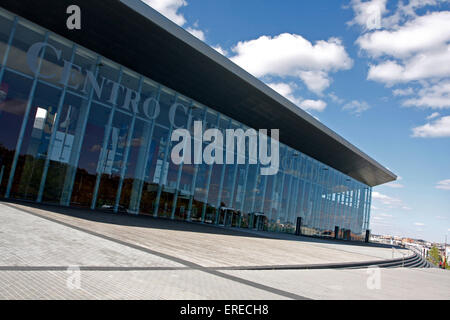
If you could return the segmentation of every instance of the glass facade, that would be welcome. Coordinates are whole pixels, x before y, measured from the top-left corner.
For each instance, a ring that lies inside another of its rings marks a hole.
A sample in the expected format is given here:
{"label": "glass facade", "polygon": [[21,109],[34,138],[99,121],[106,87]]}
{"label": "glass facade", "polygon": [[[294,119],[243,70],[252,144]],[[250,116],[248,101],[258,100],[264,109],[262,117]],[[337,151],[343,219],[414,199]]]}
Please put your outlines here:
{"label": "glass facade", "polygon": [[[370,187],[285,145],[280,144],[280,169],[277,175],[260,176],[260,165],[250,163],[247,154],[245,164],[174,164],[169,157],[172,148],[171,135],[176,128],[184,128],[194,133],[194,121],[202,121],[203,128],[248,129],[245,125],[122,66],[25,20],[0,9],[0,197],[117,212],[123,212],[233,227],[291,233],[295,233],[298,224],[302,234],[362,240],[369,225],[371,191]],[[175,103],[178,107],[174,115],[169,112]],[[191,145],[197,141],[193,134]]]}

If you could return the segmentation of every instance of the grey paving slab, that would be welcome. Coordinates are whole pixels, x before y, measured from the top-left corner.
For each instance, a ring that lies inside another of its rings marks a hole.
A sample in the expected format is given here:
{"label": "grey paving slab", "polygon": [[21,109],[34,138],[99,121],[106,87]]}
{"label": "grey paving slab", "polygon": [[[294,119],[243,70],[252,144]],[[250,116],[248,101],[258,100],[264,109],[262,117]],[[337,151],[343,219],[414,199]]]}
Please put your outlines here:
{"label": "grey paving slab", "polygon": [[317,270],[287,270],[265,271],[249,271],[245,270],[233,271],[223,271],[236,276],[267,285],[275,285],[277,288],[308,297],[312,299],[336,299],[341,300],[382,299],[407,300],[416,299],[424,300],[431,299],[450,299],[450,272],[438,269],[422,269],[395,268],[391,269],[347,269],[335,270],[331,269]]}
{"label": "grey paving slab", "polygon": [[90,266],[151,267],[183,267],[180,264],[157,256],[149,255],[140,251],[105,240],[68,227],[63,226],[0,204],[0,266]]}
{"label": "grey paving slab", "polygon": [[[57,209],[0,203],[0,299],[246,299],[414,299],[448,299],[450,290],[449,272],[437,269],[380,269],[380,288],[372,290],[366,286],[369,276],[366,270],[273,270],[262,271],[250,270],[218,271],[210,267],[256,266],[265,265],[376,260],[390,258],[393,253],[390,249],[304,239],[300,241],[281,234],[276,238],[201,225],[153,219],[139,219],[132,217],[73,210],[69,212]],[[75,288],[67,283],[74,274],[67,271],[67,266],[80,266],[80,288]]]}
{"label": "grey paving slab", "polygon": [[[341,243],[309,241],[292,241],[284,239],[275,239],[236,230],[229,230],[204,225],[159,219],[140,219],[133,217],[82,211],[77,212],[73,210],[51,209],[35,208],[14,203],[15,208],[29,210],[37,214],[111,237],[142,246],[161,253],[177,257],[205,267],[217,267],[315,264],[369,261],[388,259],[392,258],[392,250],[388,248],[370,247]],[[401,257],[400,251],[394,251],[394,257]],[[64,212],[69,214],[56,213],[56,211]]]}
{"label": "grey paving slab", "polygon": [[259,300],[276,299],[287,299],[285,297],[236,282],[195,270],[188,270],[184,271],[124,271],[112,272],[80,271],[80,286],[67,285],[70,274],[63,271],[36,271],[28,272],[0,271],[0,299],[43,299],[47,300],[52,299],[132,299],[168,299],[175,300],[179,299],[200,300],[214,299],[225,300],[243,300],[254,299]]}
{"label": "grey paving slab", "polygon": [[251,234],[287,241],[297,241],[308,243],[312,246],[332,249],[343,252],[356,252],[375,259],[370,260],[383,259],[391,259],[405,257],[411,254],[409,250],[398,248],[393,249],[388,246],[378,246],[375,244],[369,244],[354,242],[347,243],[341,240],[332,240],[301,236],[296,236],[292,234],[270,232],[266,232],[244,229],[244,232]]}

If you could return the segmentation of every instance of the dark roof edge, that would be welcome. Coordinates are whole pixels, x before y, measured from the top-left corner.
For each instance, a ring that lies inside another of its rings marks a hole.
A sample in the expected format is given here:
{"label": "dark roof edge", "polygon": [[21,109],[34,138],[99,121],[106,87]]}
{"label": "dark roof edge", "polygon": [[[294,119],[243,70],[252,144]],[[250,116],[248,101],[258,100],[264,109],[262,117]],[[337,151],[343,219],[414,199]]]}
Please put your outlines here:
{"label": "dark roof edge", "polygon": [[206,56],[210,59],[233,73],[277,102],[322,131],[367,161],[381,170],[392,178],[392,180],[396,180],[397,176],[392,172],[338,134],[323,124],[308,113],[281,95],[261,81],[243,69],[208,45],[149,6],[140,0],[118,0],[121,2],[171,34]]}

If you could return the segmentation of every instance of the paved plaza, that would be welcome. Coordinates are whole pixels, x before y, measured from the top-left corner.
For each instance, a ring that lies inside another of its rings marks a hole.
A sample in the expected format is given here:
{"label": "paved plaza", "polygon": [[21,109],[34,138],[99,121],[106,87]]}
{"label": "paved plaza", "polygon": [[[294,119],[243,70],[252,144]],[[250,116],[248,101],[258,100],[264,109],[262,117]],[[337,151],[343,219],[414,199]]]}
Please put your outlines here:
{"label": "paved plaza", "polygon": [[379,269],[379,284],[376,288],[370,287],[371,275],[367,269],[273,270],[269,267],[354,262],[379,261],[410,254],[407,250],[396,250],[386,247],[348,243],[340,241],[327,241],[309,238],[267,233],[247,232],[191,223],[61,208],[0,202],[0,299],[360,299],[450,299],[450,273],[437,269],[409,269],[405,268]]}

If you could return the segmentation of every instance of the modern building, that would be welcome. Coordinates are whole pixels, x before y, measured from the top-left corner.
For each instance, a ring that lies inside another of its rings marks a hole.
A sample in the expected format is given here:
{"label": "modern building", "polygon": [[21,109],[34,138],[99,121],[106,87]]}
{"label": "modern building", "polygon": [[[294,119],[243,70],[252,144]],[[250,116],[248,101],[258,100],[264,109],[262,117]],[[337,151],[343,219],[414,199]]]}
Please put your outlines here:
{"label": "modern building", "polygon": [[[0,16],[0,198],[128,213],[244,228],[363,240],[369,227],[371,187],[397,179],[395,175],[347,141],[207,45],[138,0],[80,1],[54,0],[1,0]],[[170,138],[174,129],[180,127],[193,131],[193,121],[202,121],[204,128],[280,129],[280,171],[275,175],[260,175],[260,166],[256,164],[174,164],[169,156],[173,143]],[[81,8],[81,30],[69,30],[66,25],[68,6],[73,4]],[[180,105],[173,121],[169,121],[171,108],[175,104]]]}

